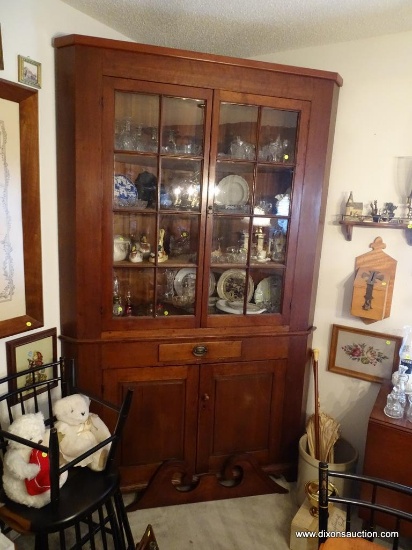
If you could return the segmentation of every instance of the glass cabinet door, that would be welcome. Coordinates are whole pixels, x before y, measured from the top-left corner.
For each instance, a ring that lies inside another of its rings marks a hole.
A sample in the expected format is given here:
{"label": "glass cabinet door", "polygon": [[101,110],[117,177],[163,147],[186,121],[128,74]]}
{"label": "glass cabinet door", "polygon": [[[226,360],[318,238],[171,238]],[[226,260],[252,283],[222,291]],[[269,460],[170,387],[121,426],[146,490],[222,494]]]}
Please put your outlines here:
{"label": "glass cabinet door", "polygon": [[211,284],[208,300],[208,321],[230,315],[260,315],[259,324],[266,315],[282,313],[289,250],[292,205],[296,175],[296,161],[298,150],[298,130],[301,124],[302,106],[299,102],[293,102],[292,108],[283,102],[282,107],[259,104],[259,97],[255,104],[238,103],[232,100],[225,100],[223,92],[219,104],[217,142],[212,149],[211,156],[214,161],[214,186],[208,203],[213,212],[211,226],[208,231],[211,242],[209,265],[209,278],[214,282],[213,293]]}
{"label": "glass cabinet door", "polygon": [[197,313],[202,277],[199,268],[199,261],[203,256],[204,238],[201,227],[202,196],[206,194],[204,175],[206,168],[204,158],[209,146],[205,139],[205,111],[209,92],[202,98],[178,94],[178,87],[167,87],[172,93],[163,93],[123,90],[113,84],[114,99],[112,196],[111,200],[112,225],[113,256],[111,264],[113,284],[111,290],[112,307],[111,318],[145,318],[150,325],[150,319],[192,317]]}

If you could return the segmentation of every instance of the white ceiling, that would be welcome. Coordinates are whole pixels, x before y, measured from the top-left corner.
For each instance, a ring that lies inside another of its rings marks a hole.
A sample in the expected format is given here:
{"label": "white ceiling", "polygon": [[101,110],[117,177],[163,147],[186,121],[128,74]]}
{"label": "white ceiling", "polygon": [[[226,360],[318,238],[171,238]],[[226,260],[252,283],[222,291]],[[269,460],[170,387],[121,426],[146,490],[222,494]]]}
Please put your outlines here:
{"label": "white ceiling", "polygon": [[238,57],[252,57],[279,51],[352,40],[412,30],[412,0],[192,0],[62,0],[67,4],[116,30],[135,42]]}

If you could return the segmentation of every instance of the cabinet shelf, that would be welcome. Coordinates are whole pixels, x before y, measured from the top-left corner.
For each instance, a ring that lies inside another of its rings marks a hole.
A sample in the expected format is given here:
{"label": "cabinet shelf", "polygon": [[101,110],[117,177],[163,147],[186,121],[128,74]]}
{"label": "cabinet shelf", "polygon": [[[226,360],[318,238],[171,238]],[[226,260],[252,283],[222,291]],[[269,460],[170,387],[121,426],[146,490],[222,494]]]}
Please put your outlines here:
{"label": "cabinet shelf", "polygon": [[408,245],[412,245],[412,220],[401,219],[399,218],[394,218],[388,222],[379,222],[360,220],[350,220],[346,219],[346,216],[342,216],[342,218],[339,222],[343,229],[347,241],[351,241],[352,239],[353,227],[369,227],[388,229],[401,229],[405,230],[405,234]]}

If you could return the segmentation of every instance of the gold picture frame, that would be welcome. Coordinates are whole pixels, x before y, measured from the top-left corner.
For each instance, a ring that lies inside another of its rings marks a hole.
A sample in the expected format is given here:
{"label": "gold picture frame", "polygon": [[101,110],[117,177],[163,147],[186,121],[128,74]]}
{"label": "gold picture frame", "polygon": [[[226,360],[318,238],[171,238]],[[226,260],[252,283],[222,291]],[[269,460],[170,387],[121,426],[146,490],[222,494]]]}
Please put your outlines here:
{"label": "gold picture frame", "polygon": [[328,366],[329,371],[341,374],[366,381],[382,383],[385,379],[390,380],[399,362],[399,353],[402,342],[402,337],[338,325],[332,325],[332,333]]}
{"label": "gold picture frame", "polygon": [[35,61],[30,58],[19,55],[18,58],[18,81],[23,84],[29,85],[39,89],[41,88],[41,63]]}

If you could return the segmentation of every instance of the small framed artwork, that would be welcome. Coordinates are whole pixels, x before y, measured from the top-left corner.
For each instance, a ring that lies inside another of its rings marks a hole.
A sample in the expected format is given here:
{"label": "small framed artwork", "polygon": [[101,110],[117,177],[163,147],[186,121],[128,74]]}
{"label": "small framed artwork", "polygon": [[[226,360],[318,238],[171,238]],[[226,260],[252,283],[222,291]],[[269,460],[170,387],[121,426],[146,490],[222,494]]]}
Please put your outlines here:
{"label": "small framed artwork", "polygon": [[18,55],[18,81],[21,83],[41,89],[41,63],[35,61],[30,58],[25,57]]}
{"label": "small framed artwork", "polygon": [[338,325],[333,325],[328,366],[329,371],[372,382],[381,382],[386,379],[391,379],[392,374],[397,368],[399,361],[399,352],[402,342],[402,337]]}
{"label": "small framed artwork", "polygon": [[[57,333],[55,328],[53,328],[10,341],[6,343],[7,369],[9,375],[32,368],[52,363],[57,361]],[[57,368],[54,366],[47,368],[37,370],[35,374],[35,381],[42,382],[57,376]],[[26,381],[20,376],[16,387],[16,381],[9,381],[9,391],[24,387],[25,383],[31,384],[33,381],[31,375]],[[27,400],[30,396],[29,392],[25,397]]]}

